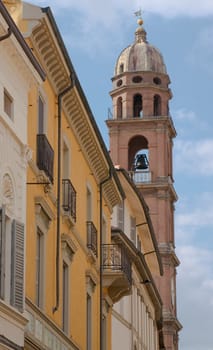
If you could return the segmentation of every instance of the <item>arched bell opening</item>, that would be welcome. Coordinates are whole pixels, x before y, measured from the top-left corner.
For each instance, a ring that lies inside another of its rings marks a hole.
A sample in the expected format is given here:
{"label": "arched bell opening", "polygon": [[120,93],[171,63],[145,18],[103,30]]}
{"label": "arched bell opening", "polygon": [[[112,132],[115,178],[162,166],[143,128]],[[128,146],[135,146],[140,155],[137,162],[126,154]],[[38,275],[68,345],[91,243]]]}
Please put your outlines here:
{"label": "arched bell opening", "polygon": [[133,117],[137,117],[136,118],[144,116],[143,115],[143,102],[142,95],[138,94],[136,94],[135,96],[134,94],[133,101]]}
{"label": "arched bell opening", "polygon": [[119,97],[117,100],[117,119],[122,119],[123,115],[123,106],[122,97]]}
{"label": "arched bell opening", "polygon": [[158,95],[154,95],[153,102],[154,116],[161,116],[161,97]]}
{"label": "arched bell opening", "polygon": [[128,169],[131,171],[143,170],[147,170],[149,167],[149,157],[148,140],[143,136],[136,136],[130,140],[128,147]]}

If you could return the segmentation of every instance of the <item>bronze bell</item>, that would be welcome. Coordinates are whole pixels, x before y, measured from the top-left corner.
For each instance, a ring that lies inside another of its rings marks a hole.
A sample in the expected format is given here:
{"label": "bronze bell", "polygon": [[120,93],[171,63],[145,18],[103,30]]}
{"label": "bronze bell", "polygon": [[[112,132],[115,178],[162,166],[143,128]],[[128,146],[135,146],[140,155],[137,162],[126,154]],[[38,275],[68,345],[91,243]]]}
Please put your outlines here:
{"label": "bronze bell", "polygon": [[146,154],[139,154],[136,156],[135,163],[135,169],[139,170],[143,170],[147,169],[149,164]]}

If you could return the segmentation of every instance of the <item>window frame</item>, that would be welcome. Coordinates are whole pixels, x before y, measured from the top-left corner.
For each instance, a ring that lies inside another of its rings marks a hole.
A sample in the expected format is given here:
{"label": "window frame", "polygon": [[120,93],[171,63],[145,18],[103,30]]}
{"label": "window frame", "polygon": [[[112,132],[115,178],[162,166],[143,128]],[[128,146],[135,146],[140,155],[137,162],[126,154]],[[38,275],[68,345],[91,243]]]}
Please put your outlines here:
{"label": "window frame", "polygon": [[12,120],[14,120],[14,100],[13,98],[6,88],[4,88],[3,95],[3,109],[5,114]]}
{"label": "window frame", "polygon": [[[46,95],[43,91],[39,90],[38,92],[37,109],[37,134],[46,134],[47,132],[47,99]],[[42,102],[42,106],[41,104]]]}

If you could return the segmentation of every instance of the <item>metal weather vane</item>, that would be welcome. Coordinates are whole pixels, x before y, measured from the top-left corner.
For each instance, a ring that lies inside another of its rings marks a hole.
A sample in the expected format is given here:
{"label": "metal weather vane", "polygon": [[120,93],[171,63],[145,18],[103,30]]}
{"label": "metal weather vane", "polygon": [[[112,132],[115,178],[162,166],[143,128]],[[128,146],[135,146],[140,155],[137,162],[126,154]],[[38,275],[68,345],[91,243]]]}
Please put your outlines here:
{"label": "metal weather vane", "polygon": [[141,18],[142,14],[142,12],[140,8],[138,11],[134,12],[134,15],[139,18]]}

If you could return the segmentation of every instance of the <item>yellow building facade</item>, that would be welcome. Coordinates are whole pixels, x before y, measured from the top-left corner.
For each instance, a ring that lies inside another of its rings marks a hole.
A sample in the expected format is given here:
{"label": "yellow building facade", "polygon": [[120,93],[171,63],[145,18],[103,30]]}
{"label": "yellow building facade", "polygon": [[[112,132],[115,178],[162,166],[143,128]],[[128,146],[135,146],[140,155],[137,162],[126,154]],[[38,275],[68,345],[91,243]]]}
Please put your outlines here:
{"label": "yellow building facade", "polygon": [[[28,131],[29,163],[27,176],[26,241],[26,298],[25,313],[29,321],[25,333],[25,349],[91,349],[110,348],[111,320],[111,300],[106,293],[99,293],[103,286],[100,282],[100,261],[102,254],[102,238],[105,244],[111,243],[111,215],[113,207],[120,201],[123,195],[118,178],[114,169],[67,52],[50,9],[43,9],[20,1],[4,2],[17,24],[21,29],[26,41],[46,73],[46,81],[37,88],[32,88],[29,94],[28,119]],[[105,318],[102,323],[102,312]]]}

